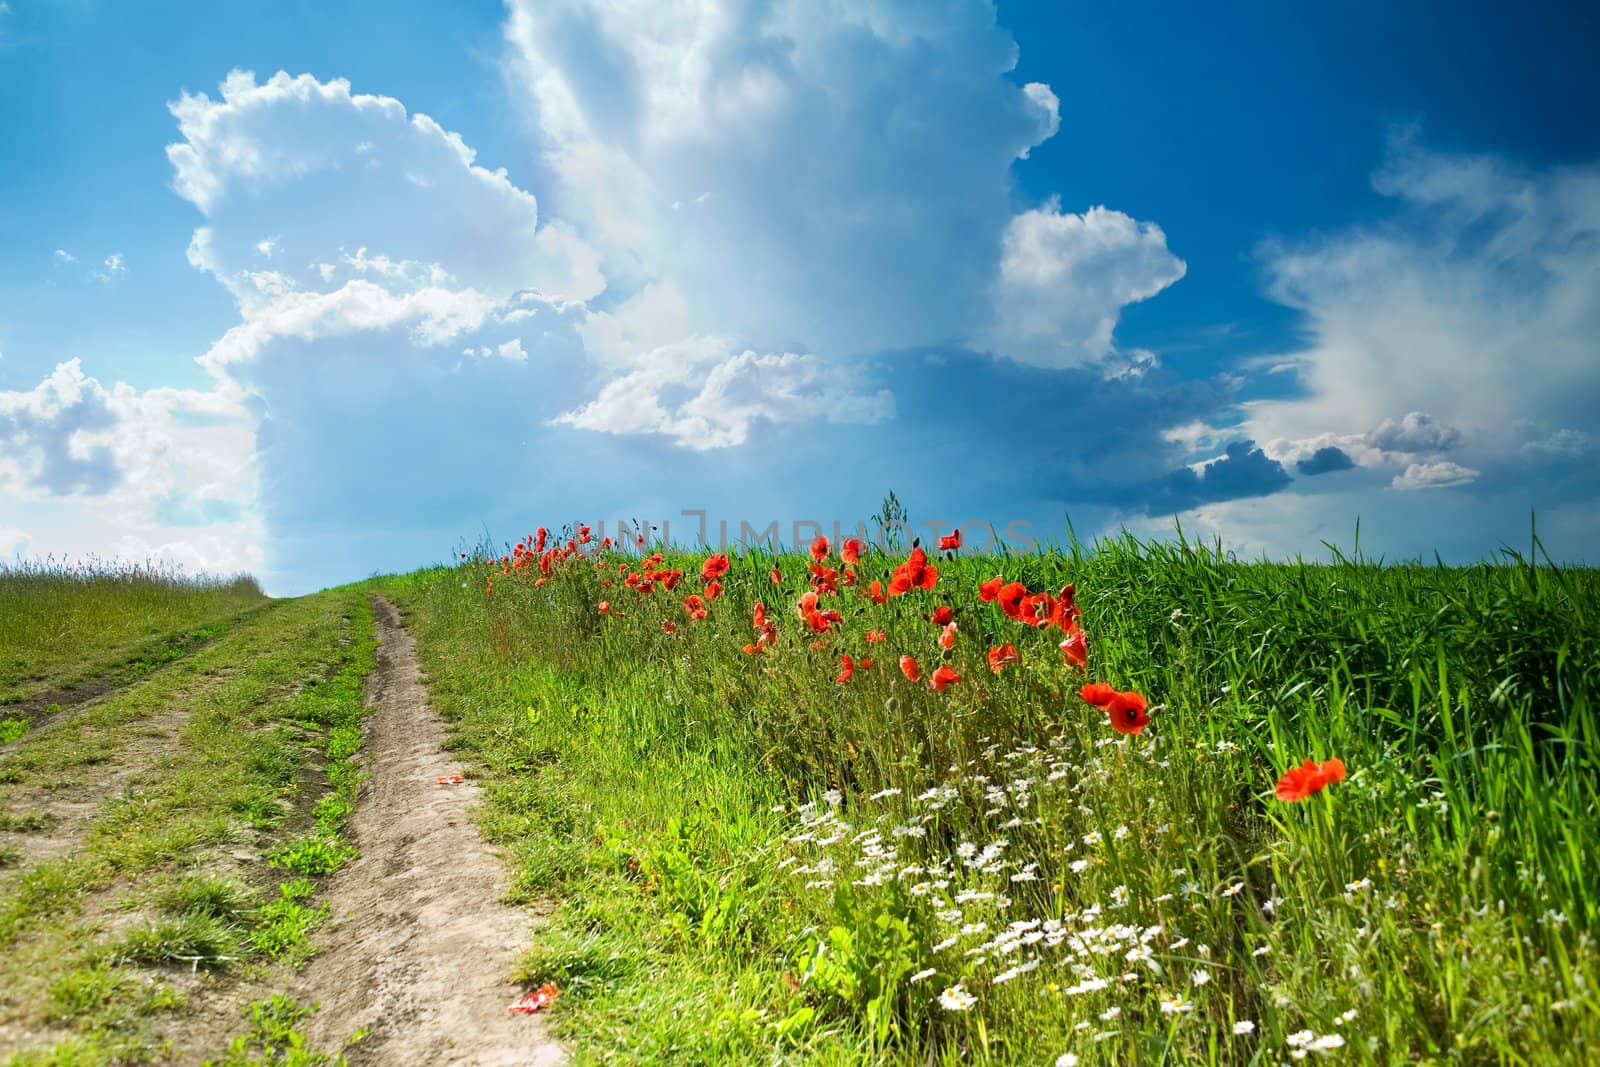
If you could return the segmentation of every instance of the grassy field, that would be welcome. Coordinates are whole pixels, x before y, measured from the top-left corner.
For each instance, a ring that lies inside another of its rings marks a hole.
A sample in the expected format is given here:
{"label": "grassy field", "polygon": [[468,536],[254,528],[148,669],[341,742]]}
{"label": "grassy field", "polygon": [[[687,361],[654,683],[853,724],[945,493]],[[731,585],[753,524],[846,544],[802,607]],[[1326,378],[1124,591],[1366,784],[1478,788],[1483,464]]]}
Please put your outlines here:
{"label": "grassy field", "polygon": [[[0,623],[0,653],[29,677],[45,669],[81,673],[111,661],[126,665],[129,642],[176,648],[177,636],[227,617],[202,646],[105,678],[106,688],[49,723],[0,743],[0,1063],[28,1067],[166,1062],[181,1049],[209,1053],[225,1064],[282,1062],[246,1052],[287,1044],[298,1007],[269,1000],[256,1005],[237,1057],[227,1052],[229,1035],[197,1032],[201,1006],[234,1031],[247,1026],[217,975],[262,976],[273,961],[295,961],[311,950],[308,935],[325,917],[318,884],[351,853],[340,832],[357,795],[353,756],[361,744],[362,684],[374,659],[371,607],[359,592],[336,591],[294,601],[265,602],[253,582],[187,583],[148,571],[90,574],[13,571],[1,577],[9,609],[14,590],[24,610]],[[77,661],[54,642],[70,634]]]}
{"label": "grassy field", "polygon": [[97,688],[133,678],[177,657],[221,632],[228,621],[266,602],[253,578],[191,578],[157,566],[98,562],[76,563],[46,561],[0,565],[0,719],[6,716],[4,705],[54,691],[76,687]]}
{"label": "grassy field", "polygon": [[[1464,1063],[1591,1063],[1600,1058],[1595,853],[1600,844],[1600,574],[1524,564],[1463,567],[1239,563],[1201,549],[1119,541],[1045,557],[936,558],[937,582],[878,600],[862,594],[906,558],[864,554],[849,585],[835,545],[812,572],[810,556],[735,555],[710,601],[700,554],[641,565],[637,556],[521,553],[381,581],[418,638],[434,701],[487,785],[483,829],[514,858],[518,899],[550,902],[554,913],[524,962],[525,979],[563,987],[556,1021],[580,1062],[895,1064]],[[1020,622],[979,593],[998,574],[1036,593],[1075,582],[1088,669],[1066,662],[1063,629]],[[1149,725],[1125,735],[1079,693],[1091,681],[1144,695]],[[1274,783],[1300,761],[1336,758],[1348,776],[1297,803],[1276,799]],[[757,650],[757,600],[776,626]],[[939,692],[927,683],[941,664],[960,677]],[[903,654],[919,660],[920,683],[898,668]],[[802,595],[838,581],[811,607]]]}

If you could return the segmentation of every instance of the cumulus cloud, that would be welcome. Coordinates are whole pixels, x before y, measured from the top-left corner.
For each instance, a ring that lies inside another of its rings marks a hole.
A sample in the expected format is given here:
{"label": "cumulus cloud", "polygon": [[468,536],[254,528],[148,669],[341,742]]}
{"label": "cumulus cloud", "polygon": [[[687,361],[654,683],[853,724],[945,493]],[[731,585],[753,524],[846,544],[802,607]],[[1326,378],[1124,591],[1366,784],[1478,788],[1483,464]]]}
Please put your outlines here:
{"label": "cumulus cloud", "polygon": [[997,278],[991,287],[995,320],[986,338],[992,348],[1019,360],[1044,366],[1076,365],[1099,360],[1112,352],[1114,331],[1122,307],[1155,295],[1184,276],[1186,265],[1167,249],[1165,234],[1157,224],[1139,222],[1120,212],[1097,206],[1082,214],[1063,212],[1054,198],[1044,207],[1017,215],[1005,228]]}
{"label": "cumulus cloud", "polygon": [[488,293],[500,300],[527,288],[570,299],[589,299],[604,288],[594,253],[571,233],[540,219],[536,198],[507,179],[506,172],[477,166],[475,151],[424,113],[412,114],[395,98],[353,92],[348,81],[279,73],[259,84],[252,72],[234,70],[222,84],[220,99],[188,93],[170,105],[182,139],[166,148],[174,170],[174,189],[200,209],[208,221],[191,246],[191,262],[217,275],[243,303],[254,302],[258,288],[252,277],[263,255],[281,263],[279,288],[314,287],[375,273],[410,286],[447,283]]}
{"label": "cumulus cloud", "polygon": [[56,248],[53,253],[53,261],[58,266],[67,266],[78,262],[77,257],[71,253],[61,248]]}
{"label": "cumulus cloud", "polygon": [[660,280],[674,283],[685,300],[691,332],[733,337],[759,348],[806,350],[832,356],[968,338],[989,318],[987,290],[1014,205],[1010,165],[1059,128],[1059,102],[1047,85],[1011,81],[1018,48],[987,2],[903,3],[879,0],[819,7],[799,0],[733,6],[652,0],[514,0],[507,29],[517,80],[561,189],[558,210],[601,250],[607,273],[629,289]]}
{"label": "cumulus cloud", "polygon": [[1451,487],[1470,483],[1478,477],[1479,471],[1445,460],[1436,460],[1408,464],[1404,471],[1394,477],[1391,484],[1397,490],[1412,490]]}
{"label": "cumulus cloud", "polygon": [[746,443],[760,422],[870,423],[880,421],[893,413],[893,398],[886,390],[866,396],[826,383],[822,363],[810,355],[731,353],[724,342],[711,338],[694,338],[659,348],[640,359],[638,368],[605,384],[595,399],[552,420],[555,424],[624,435],[661,434],[680,446],[700,451]]}
{"label": "cumulus cloud", "polygon": [[1314,476],[1351,469],[1356,465],[1347,452],[1335,446],[1328,445],[1318,448],[1308,456],[1295,462],[1295,468],[1301,475]]}
{"label": "cumulus cloud", "polygon": [[1253,441],[1243,440],[1228,444],[1222,455],[1172,472],[1165,483],[1163,495],[1150,503],[1148,510],[1151,514],[1168,513],[1190,509],[1204,504],[1275,493],[1288,485],[1291,479],[1280,463],[1266,455]]}
{"label": "cumulus cloud", "polygon": [[[1590,434],[1600,428],[1593,403],[1600,344],[1600,301],[1593,286],[1600,262],[1600,164],[1527,170],[1495,157],[1453,155],[1427,151],[1409,134],[1398,135],[1373,184],[1397,206],[1390,218],[1299,243],[1271,243],[1261,250],[1271,296],[1303,313],[1311,345],[1292,362],[1300,387],[1295,395],[1246,405],[1245,428],[1274,456],[1294,455],[1312,441],[1344,445],[1359,466],[1417,462],[1422,470],[1398,475],[1406,485],[1445,476],[1435,454],[1447,450],[1481,470],[1522,458],[1524,419]],[[1364,434],[1374,411],[1410,412]]]}
{"label": "cumulus cloud", "polygon": [[1367,444],[1384,451],[1403,453],[1424,453],[1445,451],[1456,447],[1461,441],[1460,430],[1437,423],[1428,413],[1412,411],[1398,421],[1386,420],[1366,436]]}
{"label": "cumulus cloud", "polygon": [[84,376],[78,359],[59,364],[53,373],[32,390],[0,392],[0,476],[12,490],[62,496],[104,494],[121,482],[123,473],[103,435],[117,423],[107,391],[96,380]]}

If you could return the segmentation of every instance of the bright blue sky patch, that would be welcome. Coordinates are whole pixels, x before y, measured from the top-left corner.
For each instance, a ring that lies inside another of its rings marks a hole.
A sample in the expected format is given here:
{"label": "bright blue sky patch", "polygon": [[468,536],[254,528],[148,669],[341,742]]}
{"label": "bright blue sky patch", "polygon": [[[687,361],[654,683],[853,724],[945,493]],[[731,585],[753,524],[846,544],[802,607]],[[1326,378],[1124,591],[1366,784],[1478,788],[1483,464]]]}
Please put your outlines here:
{"label": "bright blue sky patch", "polygon": [[1200,9],[921,2],[685,4],[640,0],[439,4],[125,4],[7,0],[0,12],[0,552],[152,555],[196,568],[257,570],[280,593],[441,559],[460,538],[514,538],[540,522],[647,518],[691,537],[704,510],[709,533],[862,519],[892,486],[922,522],[988,522],[1044,541],[1130,529],[1148,536],[1182,525],[1249,554],[1322,556],[1324,540],[1381,554],[1471,560],[1526,541],[1531,510],[1553,556],[1594,563],[1599,555],[1600,99],[1593,67],[1600,17],[1577,6],[1355,4],[1315,11],[1264,3]]}

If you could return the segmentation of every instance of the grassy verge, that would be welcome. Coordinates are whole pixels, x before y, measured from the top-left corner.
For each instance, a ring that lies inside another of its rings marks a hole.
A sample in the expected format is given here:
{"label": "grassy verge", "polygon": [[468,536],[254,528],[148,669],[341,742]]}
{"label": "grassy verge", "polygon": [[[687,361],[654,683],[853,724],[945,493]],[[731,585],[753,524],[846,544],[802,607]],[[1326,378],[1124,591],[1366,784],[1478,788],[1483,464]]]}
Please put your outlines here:
{"label": "grassy verge", "polygon": [[246,578],[191,578],[147,565],[45,563],[0,564],[0,658],[0,704],[15,703],[50,690],[95,683],[121,684],[142,676],[199,641],[215,636],[213,626],[266,602],[254,580]]}
{"label": "grassy verge", "polygon": [[51,791],[65,780],[87,789],[112,768],[124,773],[143,736],[165,717],[176,736],[94,811],[65,854],[0,874],[0,1014],[11,1025],[52,1036],[43,1046],[16,1052],[7,1064],[89,1064],[139,1062],[160,1056],[164,1015],[180,1010],[193,983],[183,975],[305,957],[308,933],[326,912],[315,903],[316,881],[350,854],[339,833],[354,797],[363,680],[376,660],[370,607],[363,596],[347,590],[271,605],[196,654],[26,737],[0,756],[0,790],[7,822],[17,833],[61,831],[26,805],[49,807]]}
{"label": "grassy verge", "polygon": [[[1335,1055],[1347,1062],[1588,1063],[1600,1052],[1600,964],[1592,941],[1600,905],[1587,864],[1600,844],[1600,722],[1593,702],[1600,668],[1600,575],[1543,568],[1240,564],[1205,552],[1119,541],[1058,557],[941,559],[938,585],[877,604],[855,594],[901,561],[867,555],[856,586],[822,598],[842,619],[819,634],[796,615],[811,559],[738,558],[700,620],[685,610],[684,594],[701,591],[700,558],[662,561],[688,573],[676,592],[640,592],[620,580],[638,561],[558,562],[549,580],[482,561],[387,582],[417,636],[434,700],[486,780],[485,831],[515,856],[517,896],[558,901],[522,976],[564,986],[556,1021],[585,1061],[883,1063],[1272,1063]],[[1076,582],[1091,650],[1086,674],[1063,663],[1055,635],[1019,623],[978,597],[979,583],[999,573],[1036,591]],[[1145,693],[1153,719],[1141,735],[1122,737],[1076,694],[1086,680]],[[1273,799],[1274,780],[1304,758],[1342,757],[1350,777],[1299,804]],[[894,667],[901,654],[954,668],[961,681],[937,693]],[[749,656],[756,599],[779,621],[775,647]],[[958,629],[948,650],[928,616],[948,604]],[[1020,662],[993,673],[987,651],[1014,643]],[[837,683],[846,652],[857,671]]]}

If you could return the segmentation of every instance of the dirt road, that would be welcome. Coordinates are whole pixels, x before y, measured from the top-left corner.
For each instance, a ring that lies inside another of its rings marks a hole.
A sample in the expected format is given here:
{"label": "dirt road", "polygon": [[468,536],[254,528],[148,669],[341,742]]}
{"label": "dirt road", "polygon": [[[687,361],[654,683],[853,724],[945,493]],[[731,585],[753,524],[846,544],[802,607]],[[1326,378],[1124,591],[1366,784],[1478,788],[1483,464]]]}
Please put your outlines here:
{"label": "dirt road", "polygon": [[322,1004],[309,1026],[316,1047],[333,1046],[361,1026],[372,1034],[349,1051],[352,1065],[451,1065],[471,1067],[559,1064],[564,1051],[545,1035],[541,1018],[509,1014],[508,1007],[523,991],[506,980],[516,953],[526,944],[532,917],[499,901],[507,882],[503,865],[478,836],[468,813],[478,794],[473,784],[439,785],[437,779],[463,770],[443,749],[444,729],[426,702],[412,638],[404,631],[396,608],[382,599],[375,601],[380,649],[379,667],[369,682],[370,715],[366,729],[366,783],[349,826],[361,855],[335,877],[329,897],[333,917],[318,938],[321,951],[292,984],[297,998]]}

